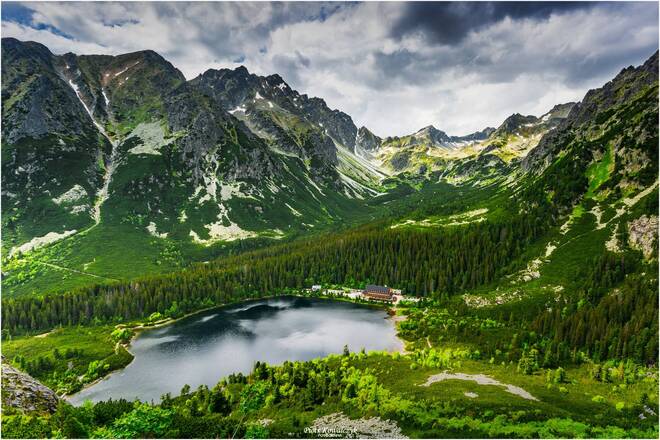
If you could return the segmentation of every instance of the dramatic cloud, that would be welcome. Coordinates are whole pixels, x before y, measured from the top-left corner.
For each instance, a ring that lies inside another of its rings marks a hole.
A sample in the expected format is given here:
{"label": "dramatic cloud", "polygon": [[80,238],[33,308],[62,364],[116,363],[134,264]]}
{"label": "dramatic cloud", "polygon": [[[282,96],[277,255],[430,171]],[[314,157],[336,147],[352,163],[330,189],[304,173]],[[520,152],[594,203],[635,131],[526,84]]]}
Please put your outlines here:
{"label": "dramatic cloud", "polygon": [[640,64],[658,48],[658,3],[574,3],[558,2],[536,3],[248,3],[3,3],[2,35],[42,42],[57,54],[66,52],[115,54],[144,49],[155,49],[191,78],[210,68],[237,67],[240,63],[256,74],[279,73],[292,87],[303,93],[324,98],[329,105],[350,114],[358,125],[365,125],[381,136],[410,133],[430,123],[452,134],[462,134],[498,124],[513,112],[541,115],[555,104],[582,98],[587,89],[600,86],[627,65]]}
{"label": "dramatic cloud", "polygon": [[554,14],[588,8],[597,4],[588,2],[525,2],[515,1],[513,2],[411,2],[406,4],[404,12],[399,20],[392,27],[391,34],[398,38],[414,32],[421,32],[435,43],[452,44],[461,41],[469,32],[485,28],[508,17],[512,19],[533,19],[538,20],[547,19]]}

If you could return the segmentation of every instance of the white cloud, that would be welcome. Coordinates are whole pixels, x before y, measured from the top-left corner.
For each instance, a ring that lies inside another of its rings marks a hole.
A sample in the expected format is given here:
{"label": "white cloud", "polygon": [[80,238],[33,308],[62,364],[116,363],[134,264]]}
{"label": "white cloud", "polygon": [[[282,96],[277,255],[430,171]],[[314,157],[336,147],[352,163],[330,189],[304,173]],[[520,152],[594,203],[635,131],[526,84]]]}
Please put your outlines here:
{"label": "white cloud", "polygon": [[[541,115],[556,103],[581,99],[588,88],[600,86],[628,64],[643,62],[658,46],[657,6],[650,4],[603,5],[549,16],[544,20],[507,18],[470,32],[459,42],[452,45],[432,44],[419,33],[393,38],[389,28],[403,15],[405,5],[397,3],[327,4],[309,3],[30,3],[25,6],[35,11],[30,25],[18,24],[3,18],[2,35],[42,42],[55,52],[98,53],[114,54],[153,48],[191,78],[209,68],[236,67],[239,62],[258,75],[278,73],[294,88],[303,93],[324,98],[329,105],[350,114],[358,125],[365,125],[381,136],[406,134],[430,123],[452,134],[462,134],[498,124],[513,112]],[[56,34],[53,27],[70,36],[72,40]]]}

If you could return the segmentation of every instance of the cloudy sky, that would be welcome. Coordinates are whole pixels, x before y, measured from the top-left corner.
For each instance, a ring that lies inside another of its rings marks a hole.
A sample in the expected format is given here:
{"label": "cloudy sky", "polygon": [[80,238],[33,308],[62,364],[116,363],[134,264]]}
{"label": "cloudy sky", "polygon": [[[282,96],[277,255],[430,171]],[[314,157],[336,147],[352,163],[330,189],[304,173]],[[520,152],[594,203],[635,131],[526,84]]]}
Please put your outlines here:
{"label": "cloudy sky", "polygon": [[406,134],[430,124],[457,136],[498,124],[512,112],[541,115],[555,104],[580,99],[589,88],[601,86],[627,65],[640,64],[658,48],[658,2],[636,3],[319,3],[49,3],[2,3],[2,36],[41,42],[57,53],[67,52],[116,54],[152,48],[176,65],[189,79],[210,68],[245,66],[256,74],[279,73],[295,90],[324,98],[329,105],[350,114],[358,126],[365,125],[381,136]]}

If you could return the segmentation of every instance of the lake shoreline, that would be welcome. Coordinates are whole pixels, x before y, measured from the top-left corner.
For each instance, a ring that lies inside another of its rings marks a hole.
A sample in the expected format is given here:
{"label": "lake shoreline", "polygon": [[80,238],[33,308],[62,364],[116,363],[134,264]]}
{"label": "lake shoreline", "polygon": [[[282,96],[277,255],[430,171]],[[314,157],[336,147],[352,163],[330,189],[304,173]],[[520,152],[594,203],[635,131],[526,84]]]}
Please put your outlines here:
{"label": "lake shoreline", "polygon": [[[104,375],[90,382],[83,385],[81,389],[71,394],[60,396],[69,402],[81,393],[105,380],[109,379],[114,375],[122,372],[134,362],[136,354],[131,351],[131,347],[135,339],[144,331],[168,326],[197,315],[210,311],[248,303],[281,298],[299,298],[316,299],[329,301],[346,302],[357,305],[385,311],[387,315],[384,319],[391,321],[395,332],[394,336],[399,343],[399,347],[388,351],[388,352],[406,354],[405,346],[405,342],[399,335],[397,322],[405,320],[405,316],[392,315],[388,313],[392,309],[389,304],[377,302],[363,302],[344,297],[339,297],[324,295],[309,295],[290,293],[280,295],[272,295],[255,298],[247,298],[243,300],[222,304],[215,305],[190,312],[175,318],[169,318],[149,324],[144,322],[140,322],[125,324],[119,324],[114,327],[117,329],[128,329],[134,332],[128,341],[122,343],[118,342],[117,345],[122,347],[132,356],[131,361],[119,368],[109,371]],[[218,380],[223,379],[220,376]]]}

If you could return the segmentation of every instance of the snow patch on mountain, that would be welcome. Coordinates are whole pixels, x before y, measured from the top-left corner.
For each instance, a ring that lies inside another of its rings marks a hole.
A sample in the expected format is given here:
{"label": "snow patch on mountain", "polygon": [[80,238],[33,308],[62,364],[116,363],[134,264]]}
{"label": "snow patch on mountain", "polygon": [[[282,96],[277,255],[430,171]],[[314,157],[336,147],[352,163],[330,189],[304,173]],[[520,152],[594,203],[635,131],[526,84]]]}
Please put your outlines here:
{"label": "snow patch on mountain", "polygon": [[94,117],[93,112],[84,101],[78,85],[69,78],[68,83],[75,93],[78,99],[82,105],[89,116],[93,123],[102,134],[107,138],[107,135],[104,128],[98,123]]}
{"label": "snow patch on mountain", "polygon": [[[138,61],[134,63],[125,67],[125,68],[113,74],[113,77],[117,77],[129,70],[131,68],[139,64],[141,62],[139,61]],[[107,76],[110,74],[106,73],[106,77]],[[126,81],[128,78],[129,77],[126,77]]]}
{"label": "snow patch on mountain", "polygon": [[[103,127],[94,117],[93,113],[84,101],[80,92],[78,85],[69,78],[68,83],[74,91],[76,95],[92,121],[99,131],[107,140],[112,146],[111,154],[109,158],[105,163],[105,172],[103,178],[103,184],[97,194],[96,200],[93,207],[93,218],[97,226],[101,222],[101,208],[103,204],[109,197],[109,187],[117,164],[118,156],[118,148],[119,142],[111,140]],[[77,75],[80,76],[80,71],[77,71]]]}

